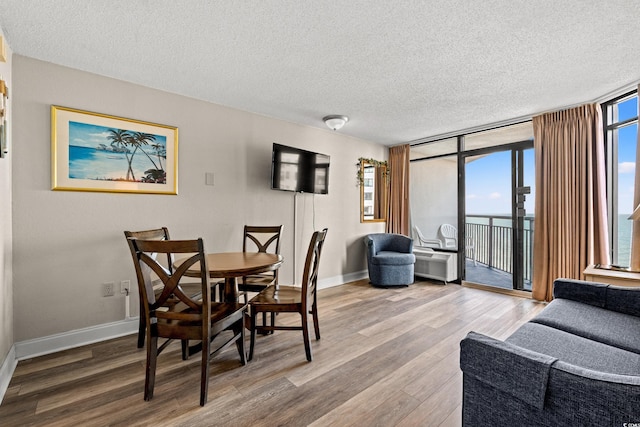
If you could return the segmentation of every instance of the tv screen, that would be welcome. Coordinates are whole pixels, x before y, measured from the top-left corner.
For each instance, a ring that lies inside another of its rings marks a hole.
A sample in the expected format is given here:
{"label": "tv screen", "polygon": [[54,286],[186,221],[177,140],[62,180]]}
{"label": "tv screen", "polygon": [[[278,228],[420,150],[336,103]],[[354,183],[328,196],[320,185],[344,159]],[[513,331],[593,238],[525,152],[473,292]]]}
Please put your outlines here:
{"label": "tv screen", "polygon": [[283,145],[274,142],[272,156],[271,183],[271,189],[287,191],[321,194],[328,194],[329,170],[330,157],[326,155]]}

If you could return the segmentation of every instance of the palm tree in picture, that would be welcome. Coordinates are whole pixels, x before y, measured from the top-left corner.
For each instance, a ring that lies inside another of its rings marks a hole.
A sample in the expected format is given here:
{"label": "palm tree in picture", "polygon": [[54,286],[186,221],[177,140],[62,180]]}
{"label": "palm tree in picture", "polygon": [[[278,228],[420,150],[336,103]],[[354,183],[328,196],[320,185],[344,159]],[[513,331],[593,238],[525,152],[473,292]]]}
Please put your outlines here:
{"label": "palm tree in picture", "polygon": [[[151,134],[137,132],[133,132],[132,138],[136,140],[137,144],[136,149],[140,149],[141,152],[145,154],[153,166],[154,167],[145,171],[146,176],[141,180],[145,182],[162,183],[162,184],[166,183],[166,173],[161,159],[166,158],[166,150],[163,144],[155,143],[157,144],[149,144],[149,142],[156,141],[156,136]],[[143,147],[148,145],[152,148],[152,152],[151,154]],[[153,154],[157,159],[157,164],[152,156]]]}
{"label": "palm tree in picture", "polygon": [[146,175],[142,178],[142,182],[156,183],[166,184],[166,173],[164,170],[156,169],[150,169],[144,172]]}
{"label": "palm tree in picture", "polygon": [[110,145],[114,152],[124,153],[128,164],[128,168],[127,173],[126,180],[131,180],[130,175],[135,180],[131,166],[133,155],[129,156],[129,151],[126,146],[129,144],[130,133],[128,131],[120,129],[109,129],[109,134],[106,138],[111,141]]}
{"label": "palm tree in picture", "polygon": [[146,155],[146,156],[157,170],[157,166],[151,157],[143,148],[144,145],[149,145],[149,141],[155,141],[156,136],[151,134],[139,132],[133,132],[128,134],[126,138],[126,143],[134,148],[132,154],[130,158],[128,158],[129,164],[129,169],[131,172],[132,179],[135,181],[135,177],[133,173],[132,164],[133,159],[135,155],[139,150]]}
{"label": "palm tree in picture", "polygon": [[156,156],[157,156],[160,168],[160,170],[164,170],[163,164],[162,163],[162,159],[166,159],[166,149],[164,145],[165,144],[152,144],[151,146],[154,151]]}
{"label": "palm tree in picture", "polygon": [[156,169],[163,170],[161,162],[158,166],[153,159],[146,150],[144,150],[143,146],[150,145],[155,153],[157,144],[148,144],[151,142],[156,140],[156,136],[152,134],[138,132],[134,132],[131,137],[136,148],[136,152],[139,148],[141,152],[145,154],[154,167]]}

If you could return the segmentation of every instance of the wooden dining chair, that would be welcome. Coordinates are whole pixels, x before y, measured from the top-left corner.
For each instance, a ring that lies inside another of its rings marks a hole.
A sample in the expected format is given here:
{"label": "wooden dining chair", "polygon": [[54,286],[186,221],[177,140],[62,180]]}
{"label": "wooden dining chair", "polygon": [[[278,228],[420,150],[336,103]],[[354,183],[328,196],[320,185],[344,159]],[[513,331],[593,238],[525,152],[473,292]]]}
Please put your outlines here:
{"label": "wooden dining chair", "polygon": [[[241,364],[246,364],[244,341],[244,316],[247,305],[235,302],[216,302],[211,300],[211,288],[209,280],[209,270],[202,239],[192,240],[144,240],[131,238],[130,241],[136,255],[136,271],[138,278],[140,299],[143,301],[147,348],[144,400],[151,400],[153,396],[157,357],[174,338],[184,341],[199,341],[194,345],[189,347],[189,355],[201,351],[201,382],[200,405],[204,406],[207,400],[210,361],[213,355],[235,342],[240,356]],[[192,298],[180,287],[180,281],[189,269],[199,269],[200,298]],[[175,254],[187,254],[191,256],[172,271],[158,262],[157,255],[171,256]],[[228,328],[233,332],[232,337],[212,351],[212,342],[217,335]],[[159,293],[154,291],[152,283],[152,272],[163,283]],[[158,338],[167,338],[159,347]]]}
{"label": "wooden dining chair", "polygon": [[[274,226],[257,226],[245,225],[243,237],[243,252],[256,252],[280,254],[280,239],[283,227],[282,225]],[[242,277],[238,279],[238,290],[243,296],[247,304],[249,299],[248,293],[253,292],[257,293],[270,286],[278,283],[278,269],[273,271],[257,274]],[[266,312],[263,316],[263,325],[267,324]],[[275,313],[271,313],[271,325],[275,320]]]}
{"label": "wooden dining chair", "polygon": [[[170,240],[169,230],[166,226],[161,228],[138,231],[124,231],[134,264],[134,268],[137,262],[136,255],[131,239],[154,240],[159,240],[163,241]],[[137,344],[138,348],[143,348],[145,339],[145,320],[143,314],[143,302],[140,298],[139,305],[139,320],[138,339]],[[182,283],[181,286],[184,292],[193,297],[200,296],[200,282],[194,283]],[[171,254],[167,254],[166,266],[171,273],[174,261]]]}
{"label": "wooden dining chair", "polygon": [[[280,238],[283,226],[252,226],[244,225],[243,252],[256,252],[280,254]],[[267,287],[278,283],[278,268],[274,271],[242,277],[238,283],[238,290],[244,294],[245,302],[247,302],[247,292],[259,292],[263,290]]]}
{"label": "wooden dining chair", "polygon": [[[308,314],[312,315],[316,339],[320,340],[316,290],[320,256],[327,232],[327,227],[323,230],[314,232],[308,248],[301,287],[277,285],[267,287],[250,300],[249,304],[251,320],[251,337],[249,355],[249,360],[252,360],[257,331],[290,330],[302,330],[307,361],[312,361],[312,354],[309,337]],[[279,326],[274,323],[260,326],[256,325],[256,316],[260,313],[273,313],[292,312],[301,314],[301,326]]]}

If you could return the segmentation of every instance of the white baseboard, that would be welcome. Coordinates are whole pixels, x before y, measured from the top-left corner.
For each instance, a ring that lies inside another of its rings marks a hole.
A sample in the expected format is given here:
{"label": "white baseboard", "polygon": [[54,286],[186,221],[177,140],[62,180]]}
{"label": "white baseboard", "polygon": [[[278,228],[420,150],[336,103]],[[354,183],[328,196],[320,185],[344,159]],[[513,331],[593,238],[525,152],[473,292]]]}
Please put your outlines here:
{"label": "white baseboard", "polygon": [[318,289],[323,289],[341,285],[350,282],[364,279],[368,277],[368,270],[362,270],[364,271],[355,272],[323,279],[318,281]]}
{"label": "white baseboard", "polygon": [[[18,361],[98,342],[136,333],[138,329],[138,317],[133,317],[128,319],[94,326],[15,343],[0,368],[0,403],[5,394]],[[318,282],[318,289],[324,289],[367,278],[369,273],[364,270],[356,272],[323,279]]]}
{"label": "white baseboard", "polygon": [[10,350],[5,359],[0,367],[0,402],[1,404],[5,395],[14,372],[18,361],[15,354],[15,346],[12,346]]}
{"label": "white baseboard", "polygon": [[0,369],[0,403],[3,398],[19,361],[68,349],[136,333],[138,329],[138,317],[85,328],[39,338],[18,342],[12,346]]}
{"label": "white baseboard", "polygon": [[[99,325],[19,342],[15,343],[15,347],[14,358],[18,361],[89,344],[136,333],[138,328],[138,317],[133,317],[128,319]],[[360,280],[367,277],[367,270],[346,274],[323,279],[318,282],[318,289],[329,288],[353,281]]]}
{"label": "white baseboard", "polygon": [[138,329],[138,317],[133,317],[128,319],[89,327],[70,331],[62,333],[15,343],[15,357],[18,361],[64,350],[131,334],[136,333]]}

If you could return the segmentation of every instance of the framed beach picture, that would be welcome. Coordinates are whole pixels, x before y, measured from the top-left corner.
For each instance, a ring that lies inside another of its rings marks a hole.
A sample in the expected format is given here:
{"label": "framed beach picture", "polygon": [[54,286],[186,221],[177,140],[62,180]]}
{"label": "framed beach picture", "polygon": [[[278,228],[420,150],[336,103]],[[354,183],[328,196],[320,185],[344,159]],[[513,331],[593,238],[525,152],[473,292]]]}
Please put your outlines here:
{"label": "framed beach picture", "polygon": [[142,193],[153,194],[177,194],[178,137],[178,128],[169,126],[68,108],[53,105],[51,109],[52,143],[52,190]]}

